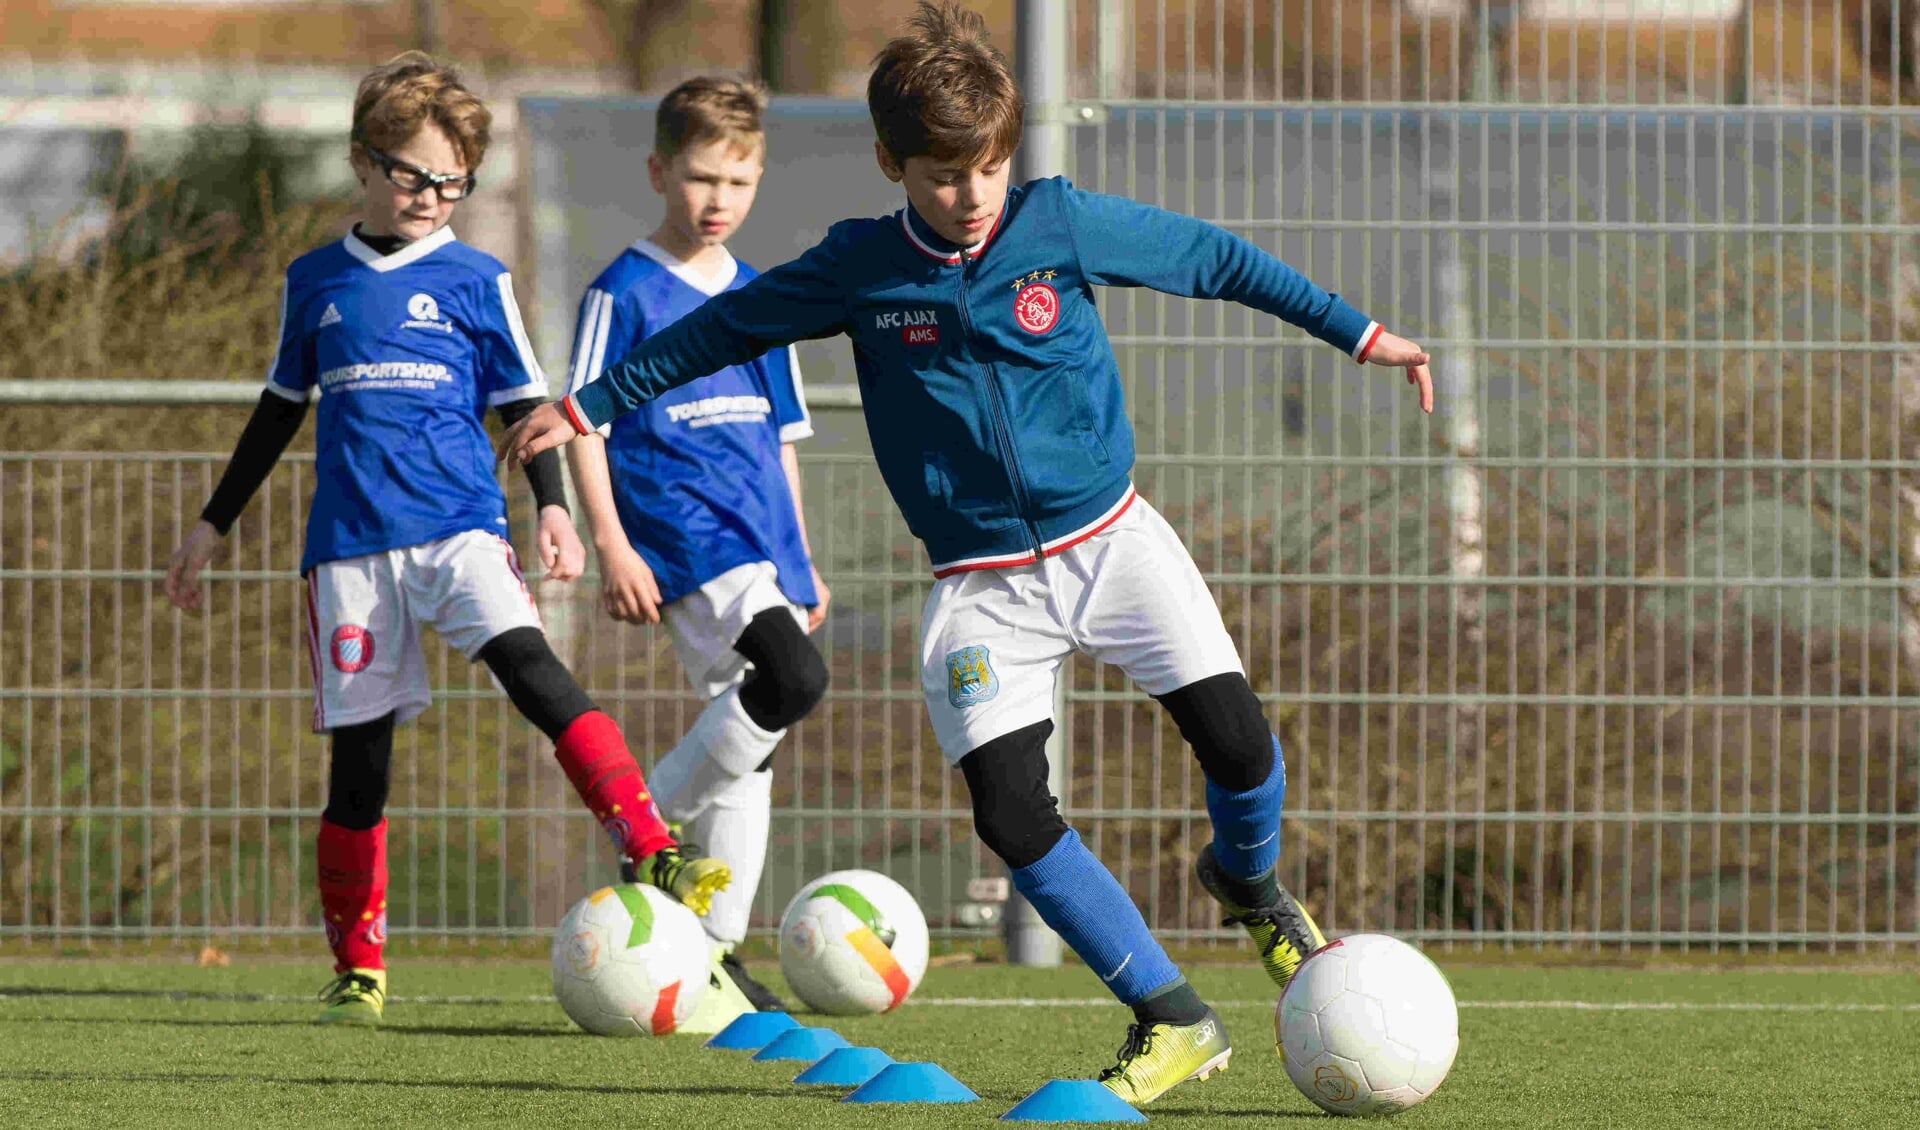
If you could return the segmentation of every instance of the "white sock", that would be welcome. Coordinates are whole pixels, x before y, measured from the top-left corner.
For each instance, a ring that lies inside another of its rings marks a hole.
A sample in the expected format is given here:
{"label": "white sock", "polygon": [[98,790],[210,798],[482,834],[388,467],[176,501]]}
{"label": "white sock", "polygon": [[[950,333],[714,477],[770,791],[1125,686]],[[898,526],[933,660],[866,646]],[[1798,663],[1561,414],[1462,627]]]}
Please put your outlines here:
{"label": "white sock", "polygon": [[737,684],[711,701],[679,743],[657,763],[648,777],[651,794],[668,821],[686,823],[695,819],[722,793],[728,791],[736,780],[752,774],[771,753],[786,731],[764,731],[745,714]]}
{"label": "white sock", "polygon": [[727,889],[715,893],[708,913],[701,921],[710,937],[722,945],[735,946],[744,939],[764,864],[769,838],[772,783],[773,773],[769,771],[750,772],[733,780],[731,786],[715,795],[692,824],[692,839],[700,844],[705,855],[725,861],[733,873]]}

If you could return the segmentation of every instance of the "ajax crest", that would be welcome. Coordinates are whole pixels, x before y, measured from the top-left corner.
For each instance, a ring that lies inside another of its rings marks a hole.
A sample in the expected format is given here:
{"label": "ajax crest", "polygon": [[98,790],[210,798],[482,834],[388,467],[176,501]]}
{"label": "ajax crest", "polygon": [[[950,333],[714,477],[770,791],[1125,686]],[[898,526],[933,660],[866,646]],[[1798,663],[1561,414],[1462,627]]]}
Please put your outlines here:
{"label": "ajax crest", "polygon": [[984,646],[971,646],[949,653],[946,658],[949,676],[949,702],[956,708],[964,708],[993,699],[999,688],[997,677],[991,666],[989,649]]}
{"label": "ajax crest", "polygon": [[363,670],[369,666],[375,654],[374,638],[366,628],[356,625],[342,625],[333,632],[330,643],[330,658],[335,667],[343,673],[352,674]]}
{"label": "ajax crest", "polygon": [[1025,332],[1037,335],[1048,333],[1058,320],[1060,305],[1058,293],[1050,284],[1057,272],[1053,270],[1036,271],[1015,278],[1012,285],[1015,291],[1014,310],[1015,319]]}

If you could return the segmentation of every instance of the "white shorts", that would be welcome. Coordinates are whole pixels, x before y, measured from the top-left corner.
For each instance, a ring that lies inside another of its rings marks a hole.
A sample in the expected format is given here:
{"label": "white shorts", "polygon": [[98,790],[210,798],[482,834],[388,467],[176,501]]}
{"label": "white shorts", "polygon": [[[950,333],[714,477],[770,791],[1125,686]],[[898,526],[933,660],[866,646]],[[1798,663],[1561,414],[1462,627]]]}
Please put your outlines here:
{"label": "white shorts", "polygon": [[935,735],[946,758],[953,763],[992,739],[1052,717],[1055,682],[1062,662],[1075,650],[1119,667],[1148,694],[1163,694],[1207,677],[1244,670],[1210,590],[1176,533],[1151,505],[1137,495],[1114,522],[1090,539],[1031,565],[955,573],[935,583],[923,612],[923,690]]}
{"label": "white shorts", "polygon": [[790,602],[779,585],[776,565],[761,561],[737,566],[704,583],[698,589],[662,607],[662,617],[691,684],[704,700],[711,700],[744,678],[748,662],[733,646],[751,621],[769,608],[786,608],[805,632],[808,622],[808,611]]}
{"label": "white shorts", "polygon": [[402,723],[430,705],[430,685],[420,637],[421,625],[431,626],[446,642],[474,661],[483,645],[509,629],[541,626],[538,610],[520,573],[511,544],[491,532],[471,531],[410,547],[315,565],[307,577],[309,648],[315,695],[313,729],[318,732],[374,720],[392,711]]}

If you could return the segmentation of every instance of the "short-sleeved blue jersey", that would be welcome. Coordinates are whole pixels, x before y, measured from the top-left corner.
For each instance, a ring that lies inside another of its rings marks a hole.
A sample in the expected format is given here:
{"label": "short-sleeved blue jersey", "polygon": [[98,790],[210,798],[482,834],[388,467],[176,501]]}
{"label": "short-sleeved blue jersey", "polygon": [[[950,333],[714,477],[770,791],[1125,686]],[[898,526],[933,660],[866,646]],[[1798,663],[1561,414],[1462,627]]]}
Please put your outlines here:
{"label": "short-sleeved blue jersey", "polygon": [[[729,569],[761,560],[774,563],[782,592],[797,606],[818,604],[793,498],[781,464],[780,446],[812,435],[797,363],[788,345],[746,361],[719,368],[603,428],[616,506],[627,538],[653,571],[664,601],[676,600]],[[721,293],[743,286],[758,273],[730,257],[716,276],[704,276],[644,239],[620,254],[592,283],[581,303],[568,392],[578,391],[599,376],[605,364]]]}
{"label": "short-sleeved blue jersey", "polygon": [[319,391],[316,479],[301,567],[303,573],[316,564],[425,543],[473,529],[506,534],[506,514],[482,417],[490,406],[547,395],[547,384],[527,339],[508,273],[496,259],[462,244],[445,227],[384,257],[352,234],[294,260],[287,270],[279,345],[267,378],[267,390],[300,401]]}

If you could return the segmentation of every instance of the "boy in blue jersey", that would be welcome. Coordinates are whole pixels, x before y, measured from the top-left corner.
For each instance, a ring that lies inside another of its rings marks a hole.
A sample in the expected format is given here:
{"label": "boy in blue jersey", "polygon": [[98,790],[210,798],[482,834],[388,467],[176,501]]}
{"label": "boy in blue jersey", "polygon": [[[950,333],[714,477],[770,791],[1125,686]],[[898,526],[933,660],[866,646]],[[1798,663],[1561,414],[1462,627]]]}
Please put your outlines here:
{"label": "boy in blue jersey", "polygon": [[[716,1031],[744,1011],[780,1009],[781,1001],[748,975],[733,950],[744,939],[769,840],[773,752],[784,731],[814,708],[829,681],[826,664],[807,636],[824,619],[829,593],[812,566],[800,510],[800,488],[794,443],[812,434],[791,346],[710,373],[618,419],[569,449],[578,491],[592,525],[608,614],[627,623],[665,622],[691,684],[709,703],[688,732],[652,771],[653,796],[669,820],[682,823],[734,876],[702,922],[716,945],[713,985],[684,1031]],[[729,79],[701,77],[673,89],[659,105],[648,175],[666,210],[658,229],[624,251],[594,280],[581,304],[568,392],[579,391],[599,376],[602,366],[715,296],[744,286],[758,275],[724,247],[750,210],[764,166],[763,88]]]}
{"label": "boy in blue jersey", "polygon": [[[472,191],[488,139],[490,114],[450,70],[411,52],[368,74],[355,95],[350,161],[364,188],[364,216],[346,237],[299,258],[287,268],[279,342],[263,394],[212,497],[167,568],[165,592],[182,609],[200,606],[199,573],[301,425],[314,392],[320,395],[314,490],[301,565],[307,588],[306,625],[315,698],[313,729],[330,734],[329,792],[316,849],[319,893],[336,976],[324,991],[323,1022],[371,1025],[381,1021],[386,993],[386,804],[394,727],[426,709],[430,691],[419,631],[427,625],[474,661],[485,661],[520,711],[552,738],[563,769],[633,870],[700,913],[729,876],[720,861],[681,853],[647,794],[638,768],[613,721],[595,707],[550,649],[508,540],[505,501],[495,477],[483,420],[489,407],[513,423],[546,398],[547,385],[526,338],[509,276],[498,260],[460,244],[447,224],[458,201]],[[526,466],[539,509],[538,548],[550,576],[567,580],[581,573],[585,554],[570,522],[557,458]]]}
{"label": "boy in blue jersey", "polygon": [[1061,818],[1047,788],[1045,748],[1057,669],[1072,650],[1115,664],[1165,706],[1202,767],[1214,837],[1196,862],[1200,883],[1256,941],[1266,973],[1281,987],[1323,938],[1305,910],[1276,880],[1285,765],[1209,590],[1181,542],[1129,481],[1134,449],[1115,359],[1094,305],[1094,286],[1144,286],[1182,296],[1230,299],[1290,321],[1362,362],[1402,368],[1431,411],[1429,356],[1251,244],[1201,221],[1049,179],[1008,188],[1008,164],[1020,137],[1024,101],[978,15],[922,3],[910,32],[881,51],[867,89],[882,172],[905,189],[909,205],[889,218],[840,222],[817,247],[649,338],[583,390],[535,412],[502,439],[502,456],[525,461],[700,375],[791,341],[845,333],[852,339],[866,418],[879,467],[911,530],[926,544],[937,580],[923,614],[923,692],[942,751],[965,775],[981,839],[1007,863],[1019,891],[1136,1016],[1116,1061],[1099,1078],[1119,1096],[1137,1104],[1226,1065],[1231,1049],[1220,1019],[1178,972],[1122,887]]}

